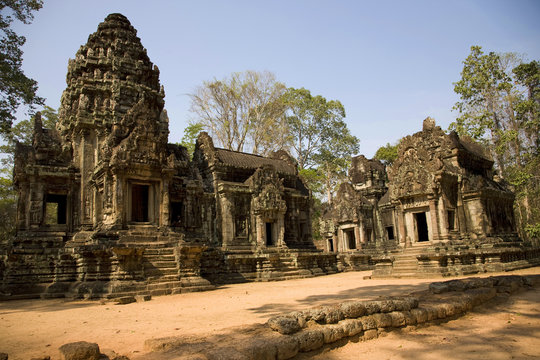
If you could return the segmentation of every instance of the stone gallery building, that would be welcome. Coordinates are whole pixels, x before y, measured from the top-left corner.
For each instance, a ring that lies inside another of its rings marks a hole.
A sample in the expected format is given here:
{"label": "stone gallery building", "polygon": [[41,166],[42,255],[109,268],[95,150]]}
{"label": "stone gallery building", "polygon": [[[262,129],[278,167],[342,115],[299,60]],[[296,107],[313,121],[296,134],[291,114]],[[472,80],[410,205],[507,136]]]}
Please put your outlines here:
{"label": "stone gallery building", "polygon": [[398,147],[398,158],[387,170],[381,162],[360,156],[353,158],[349,175],[352,182],[342,184],[332,205],[323,216],[322,228],[326,238],[326,250],[342,253],[371,255],[367,257],[358,257],[364,265],[375,266],[374,276],[398,275],[441,274],[445,275],[492,270],[502,270],[525,266],[537,260],[538,252],[525,246],[517,236],[513,210],[514,196],[506,183],[495,176],[493,168],[494,162],[483,147],[467,138],[461,138],[454,132],[446,134],[430,117],[424,120],[422,131],[402,139]]}
{"label": "stone gallery building", "polygon": [[168,143],[168,118],[164,108],[164,90],[159,81],[159,70],[150,60],[133,27],[122,14],[110,14],[68,64],[67,87],[62,96],[57,129],[44,129],[39,114],[35,116],[32,146],[17,145],[14,170],[14,182],[18,193],[17,236],[0,256],[0,295],[9,298],[36,296],[114,297],[129,294],[162,294],[209,289],[219,282],[274,279],[311,276],[336,270],[331,257],[314,248],[311,235],[310,194],[299,177],[295,160],[283,151],[264,157],[216,148],[208,134],[199,135],[193,162],[183,146]]}

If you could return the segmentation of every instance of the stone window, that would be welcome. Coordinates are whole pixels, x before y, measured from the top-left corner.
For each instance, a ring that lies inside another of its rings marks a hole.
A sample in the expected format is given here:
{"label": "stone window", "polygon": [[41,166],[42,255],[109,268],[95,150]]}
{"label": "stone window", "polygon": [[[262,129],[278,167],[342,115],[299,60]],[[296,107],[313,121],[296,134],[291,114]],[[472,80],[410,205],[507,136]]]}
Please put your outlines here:
{"label": "stone window", "polygon": [[45,224],[49,225],[66,224],[67,222],[67,195],[51,194],[46,194],[45,211]]}
{"label": "stone window", "polygon": [[149,222],[149,185],[136,184],[132,184],[131,191],[132,189],[131,196],[131,220],[134,222]]}

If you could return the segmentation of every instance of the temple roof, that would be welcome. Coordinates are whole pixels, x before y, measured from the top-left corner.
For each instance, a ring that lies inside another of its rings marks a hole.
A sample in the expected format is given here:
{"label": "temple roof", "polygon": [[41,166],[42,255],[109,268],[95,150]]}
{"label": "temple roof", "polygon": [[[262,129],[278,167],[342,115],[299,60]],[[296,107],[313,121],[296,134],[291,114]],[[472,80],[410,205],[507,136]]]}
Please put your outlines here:
{"label": "temple roof", "polygon": [[226,165],[240,168],[255,169],[265,165],[272,165],[276,170],[279,173],[291,175],[296,175],[296,168],[283,160],[279,159],[269,158],[257,155],[224,149],[216,148],[216,155],[221,162]]}

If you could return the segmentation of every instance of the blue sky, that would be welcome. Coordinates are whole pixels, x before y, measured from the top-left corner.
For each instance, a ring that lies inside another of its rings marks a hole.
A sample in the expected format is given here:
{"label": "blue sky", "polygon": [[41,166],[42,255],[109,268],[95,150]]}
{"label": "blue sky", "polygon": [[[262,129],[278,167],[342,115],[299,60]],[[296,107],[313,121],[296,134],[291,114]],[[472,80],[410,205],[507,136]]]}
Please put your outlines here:
{"label": "blue sky", "polygon": [[305,87],[314,94],[342,102],[347,112],[346,121],[352,133],[360,139],[360,153],[372,157],[378,147],[420,130],[423,118],[431,115],[445,130],[457,114],[450,109],[458,99],[451,84],[459,80],[462,62],[469,54],[471,45],[480,45],[486,51],[526,53],[528,60],[540,60],[540,1],[487,1],[299,1],[252,1],[92,0],[45,0],[44,7],[36,14],[32,25],[14,25],[16,30],[27,37],[23,67],[26,74],[39,82],[39,95],[46,97],[48,106],[58,109],[65,82],[68,61],[109,13],[118,12],[125,14],[136,29],[152,61],[160,70],[160,79],[165,88],[165,105],[170,118],[170,142],[179,142],[190,116],[188,94],[204,81],[224,77],[233,72],[248,70],[268,70],[274,72],[278,80],[292,87]]}

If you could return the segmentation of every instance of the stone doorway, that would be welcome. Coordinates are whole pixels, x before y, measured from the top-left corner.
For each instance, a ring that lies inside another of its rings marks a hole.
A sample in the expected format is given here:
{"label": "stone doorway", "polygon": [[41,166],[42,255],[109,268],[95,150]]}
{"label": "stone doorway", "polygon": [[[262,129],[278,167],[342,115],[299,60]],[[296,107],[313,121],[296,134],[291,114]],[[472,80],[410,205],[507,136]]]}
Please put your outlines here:
{"label": "stone doorway", "polygon": [[132,187],[132,199],[131,197],[132,212],[131,213],[133,222],[149,222],[149,185],[133,184]]}
{"label": "stone doorway", "polygon": [[269,222],[267,222],[265,223],[266,227],[266,246],[272,246],[274,245],[273,236],[273,223]]}
{"label": "stone doorway", "polygon": [[45,211],[45,223],[48,225],[63,225],[67,223],[67,195],[51,194],[46,194]]}
{"label": "stone doorway", "polygon": [[414,214],[415,221],[417,233],[417,241],[420,242],[425,242],[429,241],[429,236],[427,223],[426,212],[420,212]]}
{"label": "stone doorway", "polygon": [[349,250],[356,249],[356,240],[354,232],[354,229],[345,229],[347,230],[343,230],[347,243],[348,247]]}

